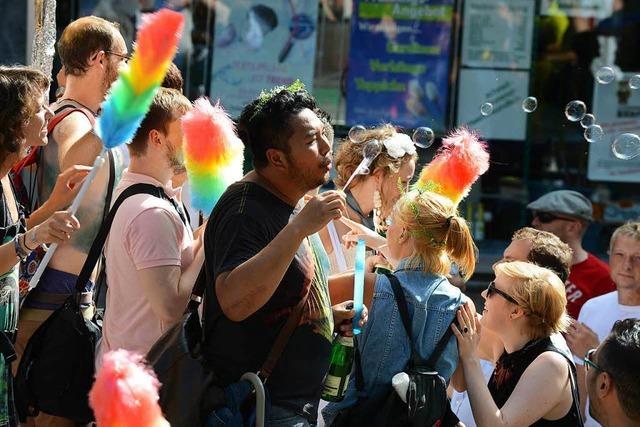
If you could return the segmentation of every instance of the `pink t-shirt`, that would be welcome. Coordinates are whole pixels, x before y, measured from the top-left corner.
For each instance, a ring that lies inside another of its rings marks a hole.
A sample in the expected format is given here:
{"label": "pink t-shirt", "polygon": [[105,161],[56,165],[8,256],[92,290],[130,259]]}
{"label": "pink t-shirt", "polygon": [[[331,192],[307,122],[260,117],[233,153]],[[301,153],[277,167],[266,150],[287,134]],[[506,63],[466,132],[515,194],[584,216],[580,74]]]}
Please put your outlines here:
{"label": "pink t-shirt", "polygon": [[[101,364],[102,355],[109,351],[121,348],[137,352],[144,355],[171,324],[161,321],[155,314],[138,277],[138,272],[144,269],[163,266],[180,266],[183,272],[193,260],[194,256],[192,248],[193,236],[191,229],[184,225],[172,204],[165,200],[146,194],[139,194],[130,197],[122,203],[114,219],[105,247],[107,281],[108,285],[103,333],[97,352],[97,365]],[[158,186],[163,185],[153,178],[125,170],[114,194],[114,201],[125,188],[137,183],[146,183]],[[179,192],[172,189],[170,185],[164,187],[165,194],[179,201]],[[187,300],[176,300],[175,304],[182,304],[186,307]],[[157,289],[158,292],[176,292],[172,289]]]}

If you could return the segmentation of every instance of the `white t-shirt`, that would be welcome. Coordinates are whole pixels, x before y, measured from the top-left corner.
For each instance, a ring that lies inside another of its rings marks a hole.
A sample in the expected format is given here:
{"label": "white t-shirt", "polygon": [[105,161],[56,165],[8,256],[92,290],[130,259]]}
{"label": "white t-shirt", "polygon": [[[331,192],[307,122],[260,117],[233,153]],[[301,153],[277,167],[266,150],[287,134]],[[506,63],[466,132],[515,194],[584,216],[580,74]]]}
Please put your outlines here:
{"label": "white t-shirt", "polygon": [[[476,425],[470,404],[470,401],[466,392],[460,392],[454,391],[451,400],[451,409],[462,423],[467,427],[476,427]],[[480,359],[479,360],[482,372],[485,379],[485,383],[488,383],[494,368],[494,364],[488,360]]]}
{"label": "white t-shirt", "polygon": [[[629,318],[640,318],[640,306],[630,306],[618,304],[618,292],[614,291],[598,297],[591,299],[584,304],[579,314],[578,321],[584,324],[593,330],[597,335],[601,343],[609,334],[614,324],[617,320],[621,320]],[[601,425],[589,415],[588,406],[589,403],[587,399],[587,406],[585,427],[596,427]],[[578,355],[579,357],[574,357],[576,364],[583,365],[582,355]]]}

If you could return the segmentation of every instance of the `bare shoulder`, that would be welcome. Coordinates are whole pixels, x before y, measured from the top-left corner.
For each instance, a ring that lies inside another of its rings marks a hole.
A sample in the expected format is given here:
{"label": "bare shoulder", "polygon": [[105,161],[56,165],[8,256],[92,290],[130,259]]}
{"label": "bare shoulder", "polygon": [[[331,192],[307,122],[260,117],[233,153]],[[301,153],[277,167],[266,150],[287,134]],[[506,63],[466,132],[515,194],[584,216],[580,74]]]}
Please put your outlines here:
{"label": "bare shoulder", "polygon": [[545,351],[536,358],[526,370],[524,374],[531,373],[529,374],[542,375],[548,379],[559,378],[565,378],[568,374],[569,364],[566,358],[560,354],[554,351]]}
{"label": "bare shoulder", "polygon": [[72,138],[78,139],[77,135],[83,135],[93,128],[92,127],[91,123],[84,113],[80,111],[74,111],[57,124],[53,131],[53,137],[59,144],[63,144],[76,141],[68,141]]}

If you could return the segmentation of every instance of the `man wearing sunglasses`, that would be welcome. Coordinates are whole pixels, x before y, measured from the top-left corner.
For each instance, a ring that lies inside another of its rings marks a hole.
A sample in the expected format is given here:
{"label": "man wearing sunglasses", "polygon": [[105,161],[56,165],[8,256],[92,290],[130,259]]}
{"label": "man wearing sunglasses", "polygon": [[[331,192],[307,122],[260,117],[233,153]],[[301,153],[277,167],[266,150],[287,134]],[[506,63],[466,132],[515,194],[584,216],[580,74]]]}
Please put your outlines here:
{"label": "man wearing sunglasses", "polygon": [[531,203],[526,207],[533,212],[532,226],[536,229],[553,233],[557,236],[572,249],[571,268],[569,278],[565,282],[567,301],[567,311],[572,318],[577,320],[581,307],[590,299],[616,290],[607,265],[582,247],[582,240],[592,219],[592,205],[589,199],[576,191],[564,190],[558,190],[546,194]]}
{"label": "man wearing sunglasses", "polygon": [[589,350],[583,359],[586,370],[586,378],[588,394],[590,403],[589,408],[589,415],[604,427],[614,427],[636,426],[640,425],[640,370],[637,365],[640,360],[640,319],[625,319],[615,323],[611,332],[605,340],[596,348]]}

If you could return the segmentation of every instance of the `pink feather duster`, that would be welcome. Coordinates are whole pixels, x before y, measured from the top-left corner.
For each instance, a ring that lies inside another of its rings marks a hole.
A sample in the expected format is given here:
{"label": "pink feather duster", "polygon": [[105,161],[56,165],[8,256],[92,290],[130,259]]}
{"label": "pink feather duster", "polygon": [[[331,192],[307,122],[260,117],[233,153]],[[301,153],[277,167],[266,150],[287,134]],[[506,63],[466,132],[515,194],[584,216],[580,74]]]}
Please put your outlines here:
{"label": "pink feather duster", "polygon": [[96,376],[96,380],[90,392],[89,399],[95,415],[98,427],[170,427],[168,421],[163,417],[158,402],[158,393],[159,383],[152,371],[144,365],[142,356],[121,349],[110,352],[103,356],[103,364]]}

